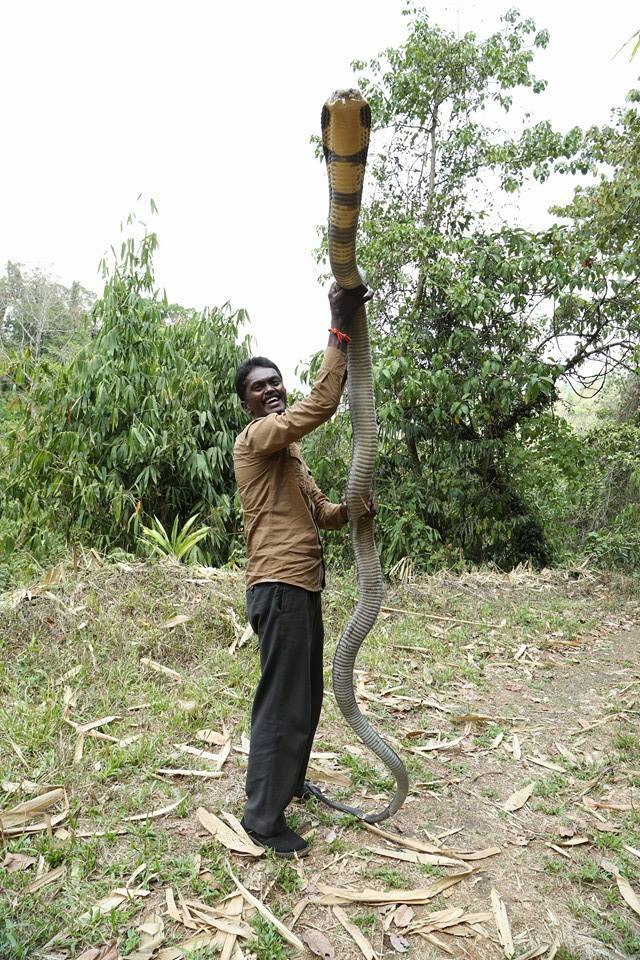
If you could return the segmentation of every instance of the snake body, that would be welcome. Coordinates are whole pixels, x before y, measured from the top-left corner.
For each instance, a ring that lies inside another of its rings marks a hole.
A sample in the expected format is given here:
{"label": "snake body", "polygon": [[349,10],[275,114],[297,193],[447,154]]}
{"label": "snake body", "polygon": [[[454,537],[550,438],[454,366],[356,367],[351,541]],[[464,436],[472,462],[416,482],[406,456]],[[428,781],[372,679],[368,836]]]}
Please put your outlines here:
{"label": "snake body", "polygon": [[[396,781],[395,794],[386,808],[379,813],[367,813],[325,798],[315,787],[313,792],[330,805],[372,823],[386,819],[400,808],[408,792],[408,773],[399,757],[371,726],[360,711],[354,694],[353,675],[356,655],[379,614],[383,593],[381,569],[373,533],[373,519],[367,507],[369,495],[372,489],[377,442],[377,426],[374,400],[372,367],[366,310],[363,305],[354,318],[348,355],[348,393],[353,432],[352,462],[348,478],[346,498],[349,512],[351,536],[357,566],[358,596],[356,608],[337,647],[333,663],[333,690],[342,714],[364,744],[374,752],[390,770]],[[356,261],[355,244],[371,125],[370,107],[357,90],[337,91],[324,105],[321,120],[324,153],[328,172],[330,197],[328,235],[328,245],[331,268],[337,283],[345,289],[354,289],[364,282]]]}

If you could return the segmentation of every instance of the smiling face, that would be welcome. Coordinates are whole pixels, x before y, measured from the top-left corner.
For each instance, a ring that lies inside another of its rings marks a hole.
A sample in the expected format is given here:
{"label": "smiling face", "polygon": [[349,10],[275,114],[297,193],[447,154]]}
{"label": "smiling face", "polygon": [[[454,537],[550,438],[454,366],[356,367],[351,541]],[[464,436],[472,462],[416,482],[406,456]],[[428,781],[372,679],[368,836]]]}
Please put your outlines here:
{"label": "smiling face", "polygon": [[244,407],[254,420],[272,413],[281,413],[285,410],[287,394],[281,378],[277,371],[271,367],[254,367],[249,372],[245,381],[244,394]]}

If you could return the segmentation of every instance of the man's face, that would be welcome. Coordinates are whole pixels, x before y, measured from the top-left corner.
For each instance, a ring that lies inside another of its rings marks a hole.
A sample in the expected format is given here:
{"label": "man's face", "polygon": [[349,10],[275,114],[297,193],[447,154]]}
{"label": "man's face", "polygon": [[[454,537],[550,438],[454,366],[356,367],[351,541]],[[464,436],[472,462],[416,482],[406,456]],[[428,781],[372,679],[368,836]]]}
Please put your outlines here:
{"label": "man's face", "polygon": [[273,367],[255,367],[250,370],[245,382],[245,394],[244,407],[254,420],[272,413],[282,413],[286,407],[286,390],[280,376]]}

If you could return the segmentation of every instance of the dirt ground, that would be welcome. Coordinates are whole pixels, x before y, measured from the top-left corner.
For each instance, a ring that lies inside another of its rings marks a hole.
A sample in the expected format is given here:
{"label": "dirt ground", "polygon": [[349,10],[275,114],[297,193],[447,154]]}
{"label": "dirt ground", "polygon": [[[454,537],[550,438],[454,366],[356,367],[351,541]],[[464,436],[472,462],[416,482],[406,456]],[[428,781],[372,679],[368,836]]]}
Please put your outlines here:
{"label": "dirt ground", "polygon": [[[292,805],[292,822],[313,844],[308,859],[290,864],[231,851],[226,837],[204,823],[199,808],[217,815],[241,815],[248,711],[256,673],[254,640],[245,633],[241,579],[202,570],[198,573],[122,566],[58,579],[5,599],[3,693],[0,813],[61,783],[69,797],[48,811],[62,819],[45,831],[7,836],[0,876],[0,957],[172,960],[195,935],[201,938],[192,957],[279,959],[297,954],[239,893],[231,874],[305,944],[305,955],[350,960],[357,957],[552,958],[570,960],[640,956],[640,608],[633,583],[585,570],[445,575],[396,586],[388,593],[380,622],[358,659],[357,694],[364,712],[400,752],[409,769],[412,789],[400,813],[380,826],[391,840],[315,803]],[[370,809],[379,809],[389,797],[385,775],[343,724],[329,689],[312,764],[323,789]],[[328,633],[336,636],[352,603],[353,591],[333,588],[325,601]],[[87,918],[87,910],[117,889],[126,891],[119,904]],[[103,718],[98,738],[77,728]],[[237,933],[214,926],[233,915]],[[19,855],[34,862],[17,868]]]}

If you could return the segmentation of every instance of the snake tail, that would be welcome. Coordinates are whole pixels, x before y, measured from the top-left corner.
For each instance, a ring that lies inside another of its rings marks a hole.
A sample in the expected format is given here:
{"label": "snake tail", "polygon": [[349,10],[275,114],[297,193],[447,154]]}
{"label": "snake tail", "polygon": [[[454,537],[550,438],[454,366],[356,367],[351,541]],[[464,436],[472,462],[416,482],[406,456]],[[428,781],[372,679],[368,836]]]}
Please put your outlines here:
{"label": "snake tail", "polygon": [[[385,764],[396,780],[395,793],[388,805],[380,813],[367,813],[326,798],[316,787],[310,785],[310,791],[329,805],[371,823],[382,821],[396,812],[405,800],[408,790],[407,772],[400,758],[365,719],[356,701],[353,680],[355,660],[361,645],[376,621],[383,598],[382,574],[374,537],[373,519],[368,510],[368,498],[372,490],[377,443],[377,425],[374,398],[373,377],[366,308],[362,307],[354,317],[348,354],[348,394],[353,433],[352,461],[348,479],[346,496],[350,519],[350,529],[357,570],[358,596],[356,608],[338,644],[333,663],[333,688],[339,708],[347,722],[365,745]],[[321,118],[323,146],[328,172],[330,200],[329,205],[328,244],[331,269],[338,284],[349,290],[365,282],[356,260],[355,242],[360,210],[371,123],[371,112],[368,104],[357,90],[337,91],[324,105]]]}

